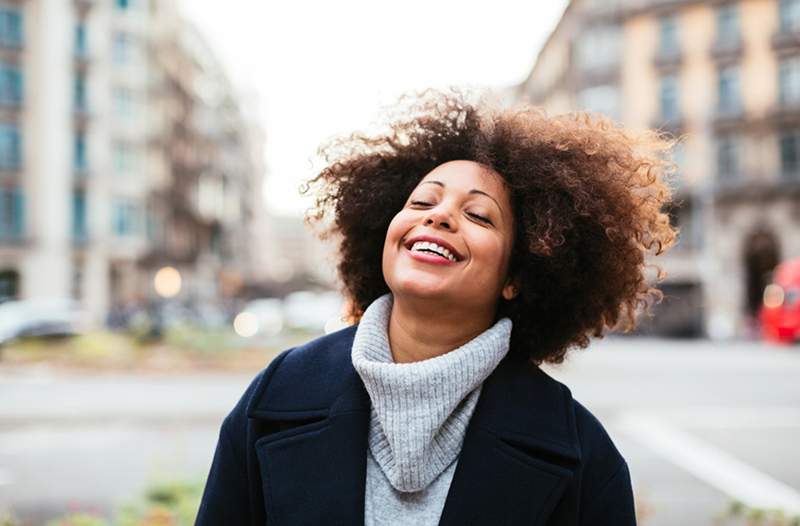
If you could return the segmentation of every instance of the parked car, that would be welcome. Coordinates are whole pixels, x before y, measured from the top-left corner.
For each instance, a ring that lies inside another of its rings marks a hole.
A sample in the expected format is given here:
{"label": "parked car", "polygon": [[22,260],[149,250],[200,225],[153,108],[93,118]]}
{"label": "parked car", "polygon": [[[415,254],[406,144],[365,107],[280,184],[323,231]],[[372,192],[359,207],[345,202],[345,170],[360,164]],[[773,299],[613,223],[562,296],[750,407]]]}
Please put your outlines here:
{"label": "parked car", "polygon": [[68,298],[46,298],[17,301],[6,301],[0,305],[0,344],[4,344],[12,340],[23,337],[68,336],[80,334],[86,330],[87,321],[85,312],[80,308],[78,301]]}
{"label": "parked car", "polygon": [[344,300],[338,292],[330,291],[317,293],[310,291],[299,291],[287,295],[284,302],[286,321],[287,325],[292,328],[316,332],[325,332],[333,326],[338,325],[342,315]]}
{"label": "parked car", "polygon": [[763,304],[759,313],[762,336],[764,340],[780,343],[790,343],[800,340],[800,257],[780,263],[773,272],[772,282],[764,290]]}
{"label": "parked car", "polygon": [[282,330],[284,323],[283,303],[281,299],[275,298],[262,298],[251,301],[245,305],[241,312],[236,315],[233,322],[236,333],[243,337],[266,336],[273,336],[277,334]]}

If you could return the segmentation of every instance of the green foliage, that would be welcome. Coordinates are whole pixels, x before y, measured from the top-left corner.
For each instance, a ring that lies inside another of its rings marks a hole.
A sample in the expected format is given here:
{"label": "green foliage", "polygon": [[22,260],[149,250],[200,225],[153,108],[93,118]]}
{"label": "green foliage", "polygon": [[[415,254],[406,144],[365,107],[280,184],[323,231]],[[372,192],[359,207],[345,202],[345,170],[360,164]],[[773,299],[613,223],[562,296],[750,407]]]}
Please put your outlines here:
{"label": "green foliage", "polygon": [[146,490],[144,499],[140,502],[129,504],[124,507],[118,512],[116,526],[150,526],[161,525],[190,526],[194,524],[202,495],[203,483],[180,480],[163,480],[153,484]]}
{"label": "green foliage", "polygon": [[181,323],[170,327],[166,332],[164,341],[167,345],[186,350],[209,354],[223,352],[228,352],[235,346],[234,342],[236,335],[227,329],[219,329],[199,327],[188,323]]}
{"label": "green foliage", "polygon": [[789,515],[786,511],[778,509],[767,509],[755,507],[751,507],[737,500],[730,501],[730,503],[727,510],[719,515],[715,518],[714,525],[720,526],[800,526],[800,515]]}
{"label": "green foliage", "polygon": [[48,522],[46,526],[109,526],[108,521],[98,515],[80,512],[74,512],[63,517]]}
{"label": "green foliage", "polygon": [[[94,513],[80,512],[72,512],[48,522],[46,526],[194,526],[204,486],[204,480],[195,481],[177,480],[158,480],[148,486],[141,498],[123,505],[115,512],[113,521]],[[0,526],[20,526],[19,522],[9,515],[0,516]]]}

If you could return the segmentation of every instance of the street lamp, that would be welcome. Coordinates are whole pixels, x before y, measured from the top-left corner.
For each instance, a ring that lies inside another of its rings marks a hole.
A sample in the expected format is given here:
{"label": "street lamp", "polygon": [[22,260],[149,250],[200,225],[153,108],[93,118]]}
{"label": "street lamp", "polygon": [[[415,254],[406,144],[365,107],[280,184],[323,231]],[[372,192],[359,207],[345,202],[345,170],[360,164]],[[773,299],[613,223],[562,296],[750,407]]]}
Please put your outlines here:
{"label": "street lamp", "polygon": [[169,266],[165,266],[157,271],[154,278],[154,287],[158,295],[164,298],[171,298],[175,296],[180,292],[182,284],[182,279],[179,271],[173,267]]}

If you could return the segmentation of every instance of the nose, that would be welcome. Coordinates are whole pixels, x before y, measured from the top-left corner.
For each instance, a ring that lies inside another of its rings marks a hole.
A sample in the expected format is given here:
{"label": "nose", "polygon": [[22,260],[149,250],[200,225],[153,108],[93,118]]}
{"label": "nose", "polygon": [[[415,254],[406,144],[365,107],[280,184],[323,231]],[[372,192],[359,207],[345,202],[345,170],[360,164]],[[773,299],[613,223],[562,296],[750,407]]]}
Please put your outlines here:
{"label": "nose", "polygon": [[454,223],[449,213],[448,213],[440,207],[431,209],[425,219],[425,224],[429,226],[435,226],[437,225],[447,230],[453,230]]}

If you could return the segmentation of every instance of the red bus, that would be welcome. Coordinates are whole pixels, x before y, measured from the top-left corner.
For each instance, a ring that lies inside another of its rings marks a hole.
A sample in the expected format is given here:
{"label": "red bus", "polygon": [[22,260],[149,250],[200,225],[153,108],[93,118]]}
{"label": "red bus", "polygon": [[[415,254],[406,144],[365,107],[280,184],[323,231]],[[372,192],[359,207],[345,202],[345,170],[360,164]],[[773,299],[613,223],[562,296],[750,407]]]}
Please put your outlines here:
{"label": "red bus", "polygon": [[765,340],[777,343],[791,343],[800,340],[800,257],[780,263],[774,270],[772,281],[764,290],[763,301],[759,314],[762,337]]}

